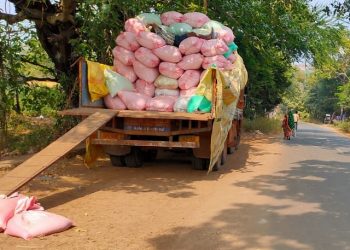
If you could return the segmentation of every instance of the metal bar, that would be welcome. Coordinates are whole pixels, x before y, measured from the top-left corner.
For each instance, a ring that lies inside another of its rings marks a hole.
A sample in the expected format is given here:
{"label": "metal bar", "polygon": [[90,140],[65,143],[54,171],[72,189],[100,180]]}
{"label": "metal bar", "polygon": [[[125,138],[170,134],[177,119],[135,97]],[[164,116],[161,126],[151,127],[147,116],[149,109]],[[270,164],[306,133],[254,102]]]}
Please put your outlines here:
{"label": "metal bar", "polygon": [[92,144],[99,145],[109,145],[130,146],[134,146],[155,147],[176,148],[199,148],[200,146],[199,142],[179,142],[159,141],[155,141],[135,140],[125,140],[105,139],[92,139]]}

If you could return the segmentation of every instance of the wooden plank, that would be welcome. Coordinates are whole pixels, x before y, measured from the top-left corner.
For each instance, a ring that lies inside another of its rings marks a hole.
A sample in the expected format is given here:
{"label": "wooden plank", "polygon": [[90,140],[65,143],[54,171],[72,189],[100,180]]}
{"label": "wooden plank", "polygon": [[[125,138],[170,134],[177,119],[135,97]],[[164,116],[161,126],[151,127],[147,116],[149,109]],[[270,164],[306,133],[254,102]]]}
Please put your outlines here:
{"label": "wooden plank", "polygon": [[135,135],[154,136],[170,136],[188,134],[199,133],[204,132],[211,131],[211,127],[202,128],[188,129],[177,130],[173,131],[165,132],[161,131],[143,130],[130,130],[120,129],[116,129],[105,127],[102,129],[104,130],[119,133],[127,135]]}
{"label": "wooden plank", "polygon": [[98,110],[100,111],[91,115],[58,139],[8,173],[0,179],[0,194],[9,195],[24,185],[47,168],[71,150],[106,123],[115,116],[114,112],[106,110]]}
{"label": "wooden plank", "polygon": [[123,140],[103,139],[93,139],[91,144],[102,145],[108,145],[129,146],[134,146],[155,147],[176,148],[199,148],[200,146],[199,142],[178,142],[162,141],[158,141],[130,140]]}
{"label": "wooden plank", "polygon": [[80,108],[65,110],[59,112],[60,115],[84,116],[90,115],[98,110],[108,110],[115,113],[115,115],[119,117],[140,118],[166,119],[187,120],[192,120],[205,121],[212,120],[213,118],[211,113],[197,113],[175,112],[167,112],[147,111],[143,111],[121,110],[115,110],[96,108],[84,108]]}

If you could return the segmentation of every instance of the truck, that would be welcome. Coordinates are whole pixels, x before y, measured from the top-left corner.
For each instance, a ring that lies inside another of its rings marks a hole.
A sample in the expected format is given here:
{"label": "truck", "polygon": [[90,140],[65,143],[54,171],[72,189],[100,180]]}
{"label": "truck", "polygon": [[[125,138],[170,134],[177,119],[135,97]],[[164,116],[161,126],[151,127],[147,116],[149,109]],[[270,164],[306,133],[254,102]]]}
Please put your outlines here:
{"label": "truck", "polygon": [[[120,110],[114,110],[115,116],[107,123],[92,135],[91,134],[89,142],[93,146],[99,146],[109,155],[112,165],[116,166],[137,167],[141,167],[145,161],[151,161],[156,159],[158,149],[162,148],[175,149],[184,149],[192,151],[193,156],[192,161],[193,168],[199,170],[207,170],[210,165],[212,132],[215,118],[216,98],[216,87],[217,81],[215,71],[217,70],[213,68],[212,78],[214,99],[210,113],[200,113],[144,111]],[[243,117],[243,112],[245,101],[244,89],[240,89],[232,121],[226,137],[221,143],[224,144],[223,149],[218,158],[214,163],[211,170],[216,171],[225,163],[228,154],[232,154],[237,149],[240,142]],[[79,107],[72,109],[61,111],[61,115],[79,116],[83,118],[92,114],[98,110],[105,109],[103,102],[92,102],[88,90],[88,68],[86,60],[82,59],[79,62]]]}

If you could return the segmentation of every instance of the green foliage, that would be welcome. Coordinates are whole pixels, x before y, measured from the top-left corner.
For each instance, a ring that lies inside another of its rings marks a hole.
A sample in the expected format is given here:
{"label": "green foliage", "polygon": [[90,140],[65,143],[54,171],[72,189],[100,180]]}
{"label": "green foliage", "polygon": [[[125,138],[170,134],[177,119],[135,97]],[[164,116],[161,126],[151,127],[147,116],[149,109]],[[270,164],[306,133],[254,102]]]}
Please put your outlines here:
{"label": "green foliage", "polygon": [[336,95],[338,98],[339,99],[338,104],[343,107],[346,108],[350,109],[350,82],[347,83],[338,87],[338,93],[336,93]]}
{"label": "green foliage", "polygon": [[266,134],[270,134],[279,133],[281,130],[281,121],[277,119],[272,119],[264,117],[258,117],[255,119],[245,119],[243,122],[243,127],[244,131],[249,132],[254,132],[258,130],[263,133]]}
{"label": "green foliage", "polygon": [[335,123],[336,127],[337,127],[343,131],[344,132],[350,133],[350,121],[341,121],[343,122],[339,122]]}

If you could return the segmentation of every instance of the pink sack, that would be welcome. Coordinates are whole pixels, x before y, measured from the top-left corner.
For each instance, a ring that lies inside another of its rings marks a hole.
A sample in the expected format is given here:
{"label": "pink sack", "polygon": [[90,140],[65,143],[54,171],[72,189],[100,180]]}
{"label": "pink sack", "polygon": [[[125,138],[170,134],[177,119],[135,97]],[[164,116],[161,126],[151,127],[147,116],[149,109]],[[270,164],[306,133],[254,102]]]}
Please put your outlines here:
{"label": "pink sack", "polygon": [[143,64],[148,67],[153,68],[158,66],[160,62],[160,59],[155,55],[154,55],[152,51],[144,47],[140,47],[139,49],[135,51],[135,58],[140,62]]}
{"label": "pink sack", "polygon": [[183,73],[185,71],[176,65],[178,64],[168,62],[161,62],[159,65],[159,70],[161,74],[174,79],[178,79]]}
{"label": "pink sack", "polygon": [[230,55],[227,59],[228,60],[233,64],[236,62],[237,58],[237,57],[234,53]]}
{"label": "pink sack", "polygon": [[147,107],[146,109],[150,111],[154,111],[171,112],[173,111],[173,107],[177,98],[176,97],[166,96],[157,96],[153,98],[147,103]]}
{"label": "pink sack", "polygon": [[208,40],[205,40],[201,48],[201,51],[204,56],[210,56],[221,55],[228,51],[229,49],[225,42],[223,40],[219,39],[212,39]]}
{"label": "pink sack", "polygon": [[136,37],[136,39],[140,45],[149,49],[155,49],[163,46],[167,44],[166,43],[164,39],[158,35],[152,32],[145,31],[141,31]]}
{"label": "pink sack", "polygon": [[127,32],[132,32],[136,34],[138,34],[140,32],[145,31],[147,30],[145,25],[139,20],[135,18],[129,18],[125,23],[124,27]]}
{"label": "pink sack", "polygon": [[122,101],[118,96],[112,97],[110,94],[104,97],[104,102],[107,108],[117,110],[125,110],[126,108],[125,104]]}
{"label": "pink sack", "polygon": [[153,97],[155,93],[155,87],[153,83],[150,83],[145,81],[141,79],[138,79],[135,84],[136,86],[136,91],[140,93],[150,97]]}
{"label": "pink sack", "polygon": [[164,89],[156,88],[155,92],[155,96],[169,96],[178,97],[179,95],[179,90],[177,89]]}
{"label": "pink sack", "polygon": [[54,233],[61,232],[69,228],[73,225],[72,221],[62,216],[51,213],[45,211],[35,210],[28,211],[24,211],[20,213],[14,215],[8,222],[5,234],[13,236],[20,237],[27,240],[35,237],[48,235]]}
{"label": "pink sack", "polygon": [[180,77],[178,81],[180,90],[181,89],[189,89],[198,85],[200,80],[200,74],[201,74],[199,70],[186,70],[184,74]]}
{"label": "pink sack", "polygon": [[227,69],[232,65],[225,57],[221,55],[216,55],[218,56],[206,57],[204,59],[202,65],[203,68],[206,69],[210,67],[211,65],[215,64],[217,68],[222,69]]}
{"label": "pink sack", "polygon": [[120,33],[116,39],[116,44],[128,50],[133,51],[137,50],[140,46],[136,39],[136,35],[134,33],[130,32],[122,32],[121,35]]}
{"label": "pink sack", "polygon": [[163,13],[160,17],[163,24],[167,26],[169,26],[174,23],[178,23],[181,22],[182,18],[183,18],[183,14],[180,13],[175,11],[170,11]]}
{"label": "pink sack", "polygon": [[127,91],[119,91],[118,93],[118,97],[120,97],[120,98],[130,111],[131,110],[139,110],[137,111],[144,110],[146,107],[146,102],[151,98],[147,96],[140,93]]}
{"label": "pink sack", "polygon": [[181,42],[179,46],[179,49],[182,54],[187,55],[198,53],[200,52],[204,41],[205,40],[197,37],[188,37]]}
{"label": "pink sack", "polygon": [[227,44],[229,44],[233,42],[235,37],[231,29],[225,26],[224,25],[223,29],[221,29],[217,32],[218,34],[217,38],[221,39]]}
{"label": "pink sack", "polygon": [[150,68],[145,66],[140,62],[137,60],[134,61],[133,67],[136,74],[139,78],[147,82],[154,82],[157,77],[158,77],[159,73],[158,69],[154,68]]}
{"label": "pink sack", "polygon": [[132,66],[134,61],[135,61],[135,57],[133,52],[122,47],[118,46],[117,46],[113,49],[112,53],[114,57],[114,59],[116,59],[123,63],[124,65],[128,66]]}
{"label": "pink sack", "polygon": [[181,90],[180,91],[180,97],[187,97],[195,95],[197,87],[192,87],[192,88]]}
{"label": "pink sack", "polygon": [[177,65],[181,68],[185,70],[196,69],[200,69],[204,58],[201,53],[196,53],[198,54],[193,54],[185,56],[183,58]]}
{"label": "pink sack", "polygon": [[136,81],[137,77],[134,71],[132,66],[127,66],[123,64],[123,63],[116,59],[114,59],[113,64],[114,65],[113,70],[125,77],[129,80],[129,81],[134,82]]}
{"label": "pink sack", "polygon": [[182,57],[180,50],[177,47],[169,45],[166,45],[159,48],[153,50],[153,53],[159,57],[162,60],[166,62],[171,62],[176,63],[180,61],[181,61]]}
{"label": "pink sack", "polygon": [[20,196],[16,193],[15,195],[2,199],[0,199],[0,232],[1,232],[6,229],[6,226],[9,219],[13,217],[17,204],[18,200],[22,198],[24,196]]}
{"label": "pink sack", "polygon": [[186,23],[195,28],[199,28],[201,27],[210,20],[205,14],[198,12],[190,12],[192,13],[187,13],[183,15],[182,22],[185,23]]}

